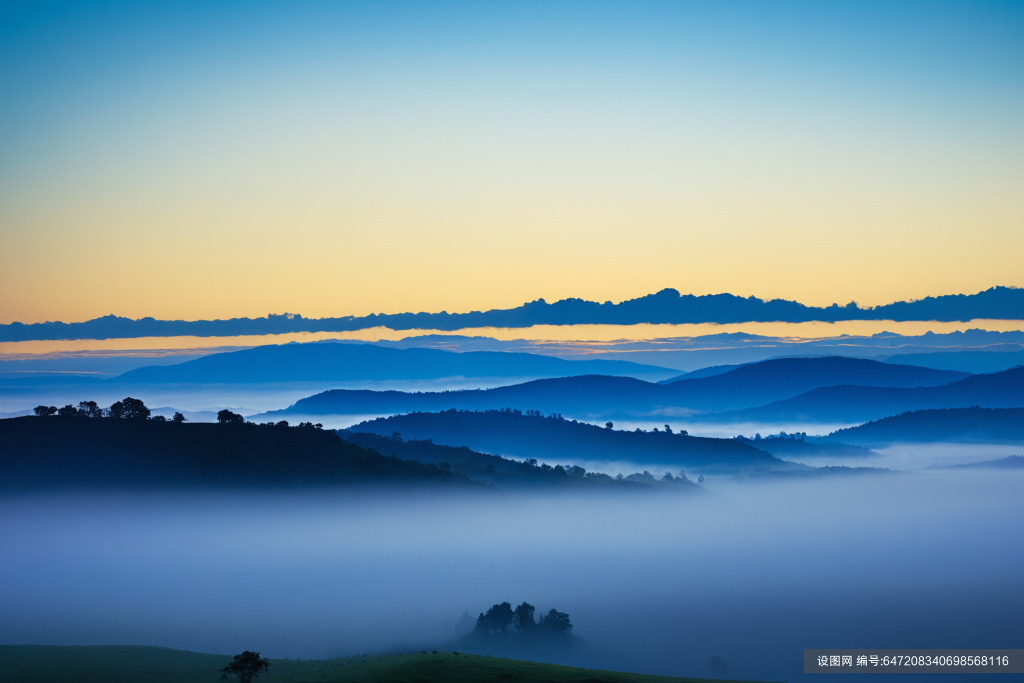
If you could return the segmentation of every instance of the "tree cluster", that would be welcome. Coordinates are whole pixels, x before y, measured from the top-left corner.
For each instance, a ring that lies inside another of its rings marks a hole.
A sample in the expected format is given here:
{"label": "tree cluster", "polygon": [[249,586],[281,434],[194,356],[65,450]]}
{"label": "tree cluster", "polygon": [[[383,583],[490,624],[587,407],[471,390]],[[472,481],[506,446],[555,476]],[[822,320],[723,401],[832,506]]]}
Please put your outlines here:
{"label": "tree cluster", "polygon": [[[133,419],[148,419],[158,421],[167,421],[163,416],[152,416],[150,410],[142,400],[130,397],[126,398],[116,402],[106,409],[100,408],[95,401],[82,401],[78,405],[68,404],[59,409],[55,406],[48,406],[40,405],[34,408],[35,416],[46,417],[52,416],[65,417]],[[180,412],[176,412],[171,420],[179,424],[187,420]]]}
{"label": "tree cluster", "polygon": [[509,629],[514,627],[517,632],[540,632],[566,635],[570,634],[573,627],[568,614],[551,609],[547,615],[541,615],[539,620],[535,620],[535,607],[524,601],[521,605],[513,609],[510,603],[506,602],[494,605],[485,612],[480,613],[475,626],[475,631],[486,635],[507,633]]}

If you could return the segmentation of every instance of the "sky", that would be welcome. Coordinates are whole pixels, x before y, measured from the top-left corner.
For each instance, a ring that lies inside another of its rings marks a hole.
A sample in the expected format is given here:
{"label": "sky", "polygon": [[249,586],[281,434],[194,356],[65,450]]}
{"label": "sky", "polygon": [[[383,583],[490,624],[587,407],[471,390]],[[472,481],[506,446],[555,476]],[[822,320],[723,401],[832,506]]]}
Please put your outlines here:
{"label": "sky", "polygon": [[542,297],[621,301],[669,287],[696,294],[725,292],[823,305],[854,300],[863,305],[1024,284],[1024,4],[995,2],[379,3],[6,3],[0,9],[0,322],[82,321],[105,314],[181,319],[257,316],[288,311],[310,316],[504,308]]}

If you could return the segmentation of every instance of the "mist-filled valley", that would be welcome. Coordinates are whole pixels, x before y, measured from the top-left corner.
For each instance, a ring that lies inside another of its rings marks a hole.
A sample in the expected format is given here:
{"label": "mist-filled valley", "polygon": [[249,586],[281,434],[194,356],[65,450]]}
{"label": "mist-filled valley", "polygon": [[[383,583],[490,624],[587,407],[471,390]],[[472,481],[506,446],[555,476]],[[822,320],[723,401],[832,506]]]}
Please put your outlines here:
{"label": "mist-filled valley", "polygon": [[712,480],[702,496],[614,494],[568,495],[379,490],[130,492],[7,496],[0,500],[0,535],[4,540],[0,577],[6,588],[0,595],[0,642],[64,644],[150,644],[224,654],[253,648],[271,657],[320,658],[362,652],[416,651],[452,641],[451,624],[505,600],[569,613],[579,642],[549,657],[563,663],[657,674],[711,677],[710,658],[720,656],[734,679],[796,680],[804,647],[1014,647],[1024,628],[1023,472],[933,470],[880,477],[767,483]]}

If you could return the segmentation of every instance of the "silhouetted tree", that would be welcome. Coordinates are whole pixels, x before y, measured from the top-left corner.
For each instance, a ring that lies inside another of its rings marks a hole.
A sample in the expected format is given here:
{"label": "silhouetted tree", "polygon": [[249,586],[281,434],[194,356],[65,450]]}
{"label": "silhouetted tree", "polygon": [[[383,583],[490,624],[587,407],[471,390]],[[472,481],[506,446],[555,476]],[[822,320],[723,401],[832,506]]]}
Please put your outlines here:
{"label": "silhouetted tree", "polygon": [[608,429],[613,429],[614,425],[615,424],[611,421],[607,422],[606,421],[605,427]]}
{"label": "silhouetted tree", "polygon": [[99,407],[95,401],[83,401],[78,404],[78,412],[80,416],[92,418],[98,418],[103,417],[103,409]]}
{"label": "silhouetted tree", "polygon": [[569,614],[560,612],[552,608],[548,614],[542,617],[540,625],[545,628],[558,633],[570,634],[573,626],[570,621]]}
{"label": "silhouetted tree", "polygon": [[511,605],[507,601],[500,604],[493,605],[486,614],[482,613],[477,621],[476,630],[486,633],[493,631],[505,633],[513,623],[514,615]]}
{"label": "silhouetted tree", "polygon": [[282,420],[278,422],[277,421],[276,426],[283,427],[288,427],[289,423],[285,420]]}
{"label": "silhouetted tree", "polygon": [[219,423],[226,424],[240,424],[244,423],[244,418],[240,414],[234,413],[226,409],[218,411],[217,418]]}
{"label": "silhouetted tree", "polygon": [[586,470],[579,466],[574,465],[566,468],[566,473],[570,476],[580,478],[584,477],[586,474]]}
{"label": "silhouetted tree", "polygon": [[673,433],[671,428],[668,424],[664,425],[665,432],[671,434]]}
{"label": "silhouetted tree", "polygon": [[111,418],[134,419],[145,419],[149,417],[151,412],[141,400],[129,397],[110,405],[109,412]]}
{"label": "silhouetted tree", "polygon": [[69,404],[57,410],[57,415],[61,417],[74,417],[78,416],[78,409],[74,406]]}
{"label": "silhouetted tree", "polygon": [[397,431],[393,431],[390,437],[392,441],[402,442],[403,440],[401,433]]}
{"label": "silhouetted tree", "polygon": [[260,673],[265,673],[269,668],[269,661],[266,659],[261,659],[259,652],[244,651],[242,654],[235,655],[232,662],[221,670],[223,672],[221,679],[226,680],[229,674],[233,674],[237,676],[241,683],[250,683],[254,677],[258,677]]}
{"label": "silhouetted tree", "polygon": [[181,412],[175,412],[172,418],[172,422],[180,424],[187,420]]}
{"label": "silhouetted tree", "polygon": [[44,417],[53,415],[57,413],[58,409],[54,406],[47,406],[39,405],[33,409],[36,416]]}
{"label": "silhouetted tree", "polygon": [[535,611],[535,607],[525,602],[514,609],[513,623],[518,631],[522,631],[530,629],[536,626],[534,615]]}

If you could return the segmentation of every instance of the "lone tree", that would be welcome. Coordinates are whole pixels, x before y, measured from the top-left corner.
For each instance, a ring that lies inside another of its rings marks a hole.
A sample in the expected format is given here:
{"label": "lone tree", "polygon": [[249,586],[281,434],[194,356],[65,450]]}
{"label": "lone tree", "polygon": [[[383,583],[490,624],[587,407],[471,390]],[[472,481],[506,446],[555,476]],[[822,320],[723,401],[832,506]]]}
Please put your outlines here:
{"label": "lone tree", "polygon": [[172,418],[172,422],[180,424],[188,420],[185,418],[181,412],[175,412]]}
{"label": "lone tree", "polygon": [[218,423],[227,424],[235,423],[240,424],[244,422],[244,418],[240,414],[234,413],[225,409],[219,411],[217,415]]}
{"label": "lone tree", "polygon": [[241,683],[250,683],[254,677],[258,677],[260,673],[265,673],[269,667],[269,661],[266,659],[261,659],[259,652],[244,651],[242,654],[235,655],[232,662],[221,670],[223,673],[220,680],[228,680],[228,674],[235,674],[239,679]]}
{"label": "lone tree", "polygon": [[534,615],[535,613],[535,607],[525,602],[514,609],[513,623],[518,631],[524,631],[532,628],[536,626]]}
{"label": "lone tree", "polygon": [[114,418],[131,419],[147,419],[150,415],[150,411],[141,400],[129,397],[117,402],[110,406],[109,411],[110,417]]}
{"label": "lone tree", "polygon": [[58,411],[57,407],[53,406],[47,406],[39,405],[33,409],[36,416],[44,417],[51,416],[57,413]]}

